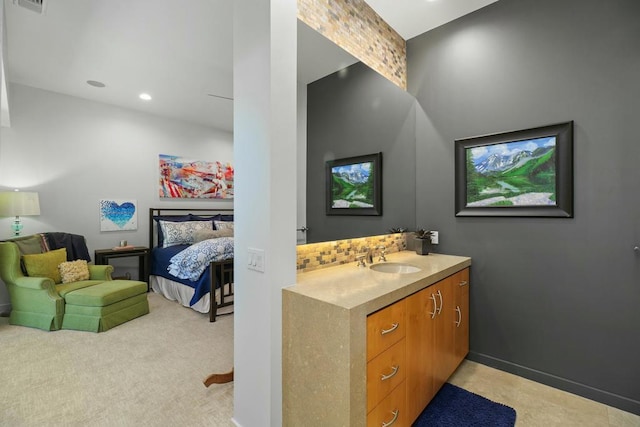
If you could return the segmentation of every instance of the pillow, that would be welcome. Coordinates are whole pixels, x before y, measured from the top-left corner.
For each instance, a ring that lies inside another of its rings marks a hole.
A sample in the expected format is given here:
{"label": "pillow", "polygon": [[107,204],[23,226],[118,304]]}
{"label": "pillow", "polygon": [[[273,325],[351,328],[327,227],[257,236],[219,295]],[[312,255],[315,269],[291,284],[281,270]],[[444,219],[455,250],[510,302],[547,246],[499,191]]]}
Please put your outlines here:
{"label": "pillow", "polygon": [[213,229],[211,221],[197,221],[177,222],[163,221],[159,221],[160,227],[164,236],[164,240],[162,246],[164,248],[175,245],[182,244],[194,244],[194,232],[203,229]]}
{"label": "pillow", "polygon": [[47,277],[53,280],[57,284],[61,283],[61,277],[57,266],[67,261],[66,247],[39,254],[27,254],[22,257],[28,276],[33,277]]}
{"label": "pillow", "polygon": [[153,216],[153,220],[158,223],[157,230],[157,246],[162,247],[164,242],[164,238],[160,225],[159,227],[159,222],[161,221],[178,222],[182,222],[191,221],[193,216],[190,214],[185,215],[159,215]]}
{"label": "pillow", "polygon": [[212,216],[200,217],[194,215],[192,216],[194,220],[197,219],[207,219],[216,221],[233,221],[234,219],[234,215],[232,214],[216,214]]}
{"label": "pillow", "polygon": [[215,226],[217,230],[232,229],[234,229],[234,222],[232,221],[214,221]]}
{"label": "pillow", "polygon": [[28,236],[10,240],[17,245],[21,255],[28,254],[39,254],[43,252],[41,243],[42,239],[40,235],[31,235],[33,236]]}
{"label": "pillow", "polygon": [[78,260],[74,261],[69,261],[61,263],[58,268],[61,278],[62,283],[68,283],[75,282],[83,280],[87,280],[90,278],[90,274],[87,261],[85,260]]}
{"label": "pillow", "polygon": [[[221,214],[217,214],[210,216],[199,216],[192,214],[190,214],[192,220],[197,221],[195,220],[200,220],[204,221],[205,220],[212,221],[213,225],[216,221],[233,221],[233,215],[229,215],[227,214],[223,215]],[[215,229],[215,225],[214,225],[214,229]]]}
{"label": "pillow", "polygon": [[233,237],[234,231],[231,227],[231,229],[210,230],[206,229],[198,230],[194,233],[194,244],[205,240],[223,237]]}

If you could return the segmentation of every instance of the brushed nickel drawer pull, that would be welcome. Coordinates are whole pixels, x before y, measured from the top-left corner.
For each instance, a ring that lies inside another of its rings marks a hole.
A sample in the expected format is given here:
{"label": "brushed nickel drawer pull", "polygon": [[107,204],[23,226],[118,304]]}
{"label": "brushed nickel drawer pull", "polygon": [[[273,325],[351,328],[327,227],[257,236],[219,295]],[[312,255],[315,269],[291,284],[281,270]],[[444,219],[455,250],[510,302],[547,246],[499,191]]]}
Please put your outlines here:
{"label": "brushed nickel drawer pull", "polygon": [[392,332],[398,328],[399,324],[400,323],[393,323],[391,328],[389,329],[382,329],[381,331],[381,335],[384,335],[389,333]]}
{"label": "brushed nickel drawer pull", "polygon": [[440,307],[439,305],[438,312],[436,313],[440,314],[442,309],[443,303],[443,298],[440,290],[438,290],[438,294],[440,302]]}
{"label": "brushed nickel drawer pull", "polygon": [[392,370],[393,372],[387,375],[383,374],[381,376],[381,381],[384,381],[389,379],[393,377],[397,374],[399,367],[398,365],[394,366],[393,365]]}
{"label": "brushed nickel drawer pull", "polygon": [[397,409],[393,411],[392,410],[393,417],[394,418],[390,421],[388,423],[383,421],[382,423],[382,427],[388,427],[392,425],[396,422],[397,419],[399,414],[399,410]]}
{"label": "brushed nickel drawer pull", "polygon": [[465,286],[469,283],[466,281],[461,281],[459,284],[460,287]]}
{"label": "brushed nickel drawer pull", "polygon": [[457,328],[458,327],[459,327],[461,323],[462,318],[461,311],[459,306],[456,306],[456,311],[458,315],[458,319],[455,323]]}

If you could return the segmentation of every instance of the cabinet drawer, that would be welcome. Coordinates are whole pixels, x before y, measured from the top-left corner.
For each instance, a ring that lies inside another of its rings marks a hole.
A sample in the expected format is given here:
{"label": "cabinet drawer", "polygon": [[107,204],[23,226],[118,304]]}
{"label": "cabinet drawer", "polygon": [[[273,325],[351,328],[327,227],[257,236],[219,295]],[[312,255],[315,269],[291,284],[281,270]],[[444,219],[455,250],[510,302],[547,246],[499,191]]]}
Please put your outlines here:
{"label": "cabinet drawer", "polygon": [[399,384],[404,381],[406,375],[405,348],[405,340],[404,339],[394,344],[388,349],[372,360],[367,365],[367,412],[369,412],[395,388]]}
{"label": "cabinet drawer", "polygon": [[405,324],[405,301],[403,299],[368,316],[367,321],[367,362],[375,357],[405,336],[406,325]]}
{"label": "cabinet drawer", "polygon": [[386,426],[390,427],[403,427],[408,426],[405,411],[405,398],[406,396],[405,383],[401,382],[394,390],[367,415],[367,427],[374,427]]}
{"label": "cabinet drawer", "polygon": [[468,267],[464,269],[459,271],[452,276],[453,278],[453,283],[455,287],[460,287],[469,286],[469,269]]}

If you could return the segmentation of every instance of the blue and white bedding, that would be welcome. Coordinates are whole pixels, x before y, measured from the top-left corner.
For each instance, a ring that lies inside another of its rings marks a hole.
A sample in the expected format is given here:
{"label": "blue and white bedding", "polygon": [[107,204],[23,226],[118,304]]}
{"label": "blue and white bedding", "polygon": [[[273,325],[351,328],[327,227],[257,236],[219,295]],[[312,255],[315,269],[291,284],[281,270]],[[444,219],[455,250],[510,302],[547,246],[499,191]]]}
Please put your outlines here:
{"label": "blue and white bedding", "polygon": [[179,252],[171,258],[167,271],[172,275],[180,279],[197,280],[208,267],[211,262],[221,261],[233,258],[234,241],[232,237],[221,237],[219,238],[205,240],[194,244]]}
{"label": "blue and white bedding", "polygon": [[[169,265],[174,257],[184,260],[185,263],[189,263],[185,258],[191,251],[179,255],[183,252],[188,250],[193,245],[181,244],[164,248],[160,247],[154,247],[151,252],[151,275],[162,277],[171,281],[180,283],[194,289],[193,297],[188,302],[190,307],[195,305],[202,297],[210,292],[211,284],[211,270],[205,267],[209,265],[206,261],[203,272],[200,276],[190,275],[191,277],[195,277],[194,280],[181,278],[169,273]],[[226,245],[226,250],[222,251],[224,259],[233,259],[233,240],[231,240],[230,248]],[[216,287],[220,286],[218,278],[216,276]],[[182,275],[187,275],[185,271]]]}

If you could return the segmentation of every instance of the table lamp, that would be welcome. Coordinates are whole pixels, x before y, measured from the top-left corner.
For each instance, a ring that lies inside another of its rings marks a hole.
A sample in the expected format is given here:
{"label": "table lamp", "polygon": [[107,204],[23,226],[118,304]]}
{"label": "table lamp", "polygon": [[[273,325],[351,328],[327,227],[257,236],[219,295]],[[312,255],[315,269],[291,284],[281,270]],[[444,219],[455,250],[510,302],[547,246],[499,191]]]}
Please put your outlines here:
{"label": "table lamp", "polygon": [[19,236],[23,226],[20,220],[20,216],[27,216],[40,215],[39,198],[37,192],[21,192],[17,190],[13,191],[0,192],[0,216],[5,217],[16,216],[12,226],[15,236]]}

